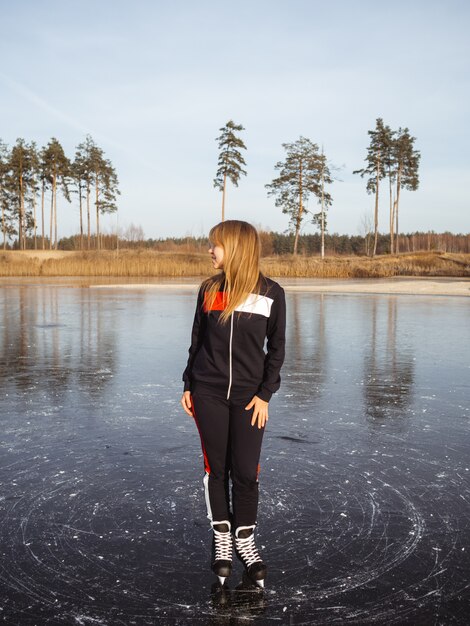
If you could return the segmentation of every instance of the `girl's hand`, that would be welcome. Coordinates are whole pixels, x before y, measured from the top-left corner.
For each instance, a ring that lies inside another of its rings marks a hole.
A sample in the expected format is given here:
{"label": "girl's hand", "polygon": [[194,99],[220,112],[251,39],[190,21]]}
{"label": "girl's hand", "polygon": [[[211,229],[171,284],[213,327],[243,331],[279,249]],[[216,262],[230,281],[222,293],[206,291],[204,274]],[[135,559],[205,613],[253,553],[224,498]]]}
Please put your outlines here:
{"label": "girl's hand", "polygon": [[254,426],[258,421],[258,427],[259,429],[263,428],[268,420],[268,402],[261,399],[255,395],[249,404],[245,408],[245,410],[249,410],[254,407],[251,421],[251,425]]}
{"label": "girl's hand", "polygon": [[184,410],[189,416],[193,417],[192,404],[191,399],[191,395],[190,391],[185,391],[181,399],[181,403]]}

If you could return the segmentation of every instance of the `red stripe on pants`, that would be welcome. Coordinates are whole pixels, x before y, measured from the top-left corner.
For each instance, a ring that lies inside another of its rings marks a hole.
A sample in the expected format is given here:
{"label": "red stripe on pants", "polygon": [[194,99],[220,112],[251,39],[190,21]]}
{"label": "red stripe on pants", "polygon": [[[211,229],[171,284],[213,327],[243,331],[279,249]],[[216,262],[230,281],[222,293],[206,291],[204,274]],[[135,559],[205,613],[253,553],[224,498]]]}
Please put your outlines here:
{"label": "red stripe on pants", "polygon": [[193,416],[200,438],[204,461],[204,468],[206,473],[210,475],[210,467],[202,436],[199,424],[197,419],[196,414],[195,408],[193,403],[192,396],[191,397],[191,407],[193,415]]}

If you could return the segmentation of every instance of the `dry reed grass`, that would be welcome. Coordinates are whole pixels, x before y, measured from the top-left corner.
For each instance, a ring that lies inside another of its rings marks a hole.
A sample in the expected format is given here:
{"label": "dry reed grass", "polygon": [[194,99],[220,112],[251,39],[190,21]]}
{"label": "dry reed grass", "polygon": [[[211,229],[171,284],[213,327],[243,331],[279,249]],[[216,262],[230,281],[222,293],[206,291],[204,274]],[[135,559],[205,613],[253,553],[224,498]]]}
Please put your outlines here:
{"label": "dry reed grass", "polygon": [[[92,252],[71,252],[58,256],[46,255],[42,258],[32,257],[12,252],[0,253],[0,276],[6,277],[21,276],[41,276],[45,277],[70,276],[131,277],[168,277],[205,276],[212,271],[207,254],[124,250],[117,253],[112,251]],[[461,277],[470,276],[470,254],[446,254],[439,252],[421,252],[407,254],[379,256],[372,259],[365,257],[327,257],[323,261],[317,257],[297,256],[267,257],[262,259],[262,269],[267,275],[276,277],[337,278],[376,278],[398,276],[450,276]]]}
{"label": "dry reed grass", "polygon": [[263,260],[263,270],[269,275],[281,277],[338,278],[384,278],[396,276],[448,276],[461,277],[470,276],[470,255],[443,255],[439,252],[421,252],[395,255],[384,255],[373,258],[363,257],[327,257],[323,261],[317,257],[296,257],[268,258]]}

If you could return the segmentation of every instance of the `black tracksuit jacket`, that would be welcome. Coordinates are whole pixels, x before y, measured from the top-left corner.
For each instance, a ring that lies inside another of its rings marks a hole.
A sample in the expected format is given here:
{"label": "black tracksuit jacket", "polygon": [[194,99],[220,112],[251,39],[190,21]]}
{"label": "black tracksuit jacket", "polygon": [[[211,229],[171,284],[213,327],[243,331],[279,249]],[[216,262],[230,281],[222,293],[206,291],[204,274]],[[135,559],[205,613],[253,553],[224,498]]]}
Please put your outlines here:
{"label": "black tracksuit jacket", "polygon": [[[226,323],[219,323],[219,318],[224,308],[224,291],[219,291],[211,311],[206,309],[203,289],[199,290],[192,332],[192,338],[187,366],[183,374],[184,390],[197,390],[223,397],[256,395],[267,402],[280,386],[280,371],[285,355],[285,334],[286,314],[284,290],[277,282],[262,276],[259,294],[250,294],[246,301],[239,306]],[[267,352],[264,349],[265,339]]]}

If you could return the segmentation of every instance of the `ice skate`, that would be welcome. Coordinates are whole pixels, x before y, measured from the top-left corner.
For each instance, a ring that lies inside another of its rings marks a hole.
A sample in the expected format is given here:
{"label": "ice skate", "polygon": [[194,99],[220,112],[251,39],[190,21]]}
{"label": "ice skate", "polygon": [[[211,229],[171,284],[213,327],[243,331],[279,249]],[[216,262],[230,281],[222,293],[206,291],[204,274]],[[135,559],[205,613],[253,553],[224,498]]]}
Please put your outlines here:
{"label": "ice skate", "polygon": [[221,585],[223,586],[226,578],[231,574],[232,568],[232,547],[231,526],[229,521],[225,520],[219,522],[215,521],[211,523],[213,530],[213,557],[212,570],[217,576]]}
{"label": "ice skate", "polygon": [[237,554],[243,563],[248,577],[254,584],[261,588],[264,588],[264,582],[267,573],[267,569],[260,556],[256,547],[254,539],[254,531],[255,525],[251,526],[242,526],[237,528],[235,532],[235,547]]}

